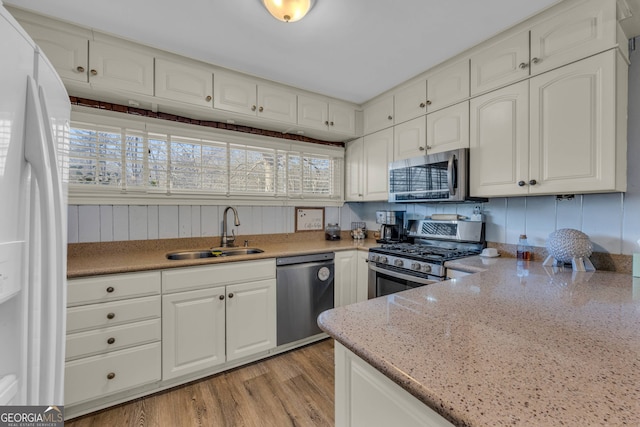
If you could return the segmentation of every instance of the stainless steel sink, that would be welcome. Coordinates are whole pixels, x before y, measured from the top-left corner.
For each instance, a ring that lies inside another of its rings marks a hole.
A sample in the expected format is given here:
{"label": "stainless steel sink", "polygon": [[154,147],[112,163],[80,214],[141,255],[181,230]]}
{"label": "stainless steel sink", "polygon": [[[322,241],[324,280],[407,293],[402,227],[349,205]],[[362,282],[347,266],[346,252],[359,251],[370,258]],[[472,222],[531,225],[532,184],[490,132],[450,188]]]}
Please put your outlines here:
{"label": "stainless steel sink", "polygon": [[204,250],[184,251],[168,253],[166,256],[168,260],[176,260],[195,259],[215,257],[222,257],[238,255],[243,255],[263,253],[263,249],[253,248],[240,247],[236,248],[216,248]]}

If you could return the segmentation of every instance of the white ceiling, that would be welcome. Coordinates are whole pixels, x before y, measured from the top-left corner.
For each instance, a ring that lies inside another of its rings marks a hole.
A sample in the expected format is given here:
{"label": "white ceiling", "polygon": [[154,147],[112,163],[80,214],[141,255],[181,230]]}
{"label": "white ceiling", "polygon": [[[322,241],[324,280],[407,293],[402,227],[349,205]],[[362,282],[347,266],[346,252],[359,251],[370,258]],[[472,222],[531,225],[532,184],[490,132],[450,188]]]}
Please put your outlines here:
{"label": "white ceiling", "polygon": [[8,4],[116,35],[151,46],[260,77],[360,104],[553,4],[559,0],[317,0],[315,6],[303,20],[295,23],[284,23],[273,19],[257,0],[3,0]]}

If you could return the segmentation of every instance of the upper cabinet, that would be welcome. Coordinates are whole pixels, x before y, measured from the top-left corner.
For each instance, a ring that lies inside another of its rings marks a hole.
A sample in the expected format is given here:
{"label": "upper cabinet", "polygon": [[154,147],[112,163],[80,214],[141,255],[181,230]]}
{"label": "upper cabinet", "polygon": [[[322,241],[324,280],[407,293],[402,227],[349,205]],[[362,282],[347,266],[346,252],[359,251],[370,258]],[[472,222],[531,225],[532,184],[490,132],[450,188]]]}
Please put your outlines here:
{"label": "upper cabinet", "polygon": [[526,30],[499,40],[471,56],[471,95],[479,94],[511,83],[521,79],[559,67],[614,47],[619,43],[627,43],[617,30],[616,9],[616,0],[589,0],[582,2],[567,2],[564,10],[534,24]]}
{"label": "upper cabinet", "polygon": [[213,107],[213,69],[206,67],[201,67],[180,61],[174,61],[161,58],[156,58],[155,63],[155,96],[162,98],[184,102],[190,104],[206,107]]}
{"label": "upper cabinet", "polygon": [[28,22],[21,22],[24,28],[45,53],[62,79],[87,83],[88,79],[89,57],[89,40],[92,34],[88,30],[83,34],[79,34],[63,31],[54,30],[44,26],[38,25]]}
{"label": "upper cabinet", "polygon": [[433,112],[466,99],[469,97],[469,60],[465,59],[427,75],[426,79],[420,80],[400,89],[394,93],[394,108],[395,116],[393,121],[397,124],[402,123],[425,114]]}
{"label": "upper cabinet", "polygon": [[218,109],[295,124],[297,123],[297,100],[296,93],[274,85],[262,84],[257,84],[256,80],[235,74],[220,72],[215,74],[214,83],[214,107]]}
{"label": "upper cabinet", "polygon": [[111,90],[116,90],[149,95],[154,95],[154,56],[146,51],[125,45],[113,44],[97,41],[90,41],[89,71],[89,82],[93,88]]}
{"label": "upper cabinet", "polygon": [[393,129],[388,128],[347,143],[345,160],[346,164],[345,197],[346,201],[388,201],[388,165],[393,159]]}
{"label": "upper cabinet", "polygon": [[297,120],[299,126],[352,136],[356,135],[356,127],[355,110],[349,105],[337,102],[328,101],[324,98],[305,95],[297,95],[297,101],[298,105]]}
{"label": "upper cabinet", "polygon": [[363,117],[363,127],[365,135],[387,128],[394,125],[394,98],[392,94],[379,99],[368,105],[364,108]]}
{"label": "upper cabinet", "polygon": [[471,195],[481,197],[626,191],[626,115],[619,113],[627,107],[627,64],[616,48],[605,52],[537,76],[528,80],[486,94],[471,100],[470,177]]}

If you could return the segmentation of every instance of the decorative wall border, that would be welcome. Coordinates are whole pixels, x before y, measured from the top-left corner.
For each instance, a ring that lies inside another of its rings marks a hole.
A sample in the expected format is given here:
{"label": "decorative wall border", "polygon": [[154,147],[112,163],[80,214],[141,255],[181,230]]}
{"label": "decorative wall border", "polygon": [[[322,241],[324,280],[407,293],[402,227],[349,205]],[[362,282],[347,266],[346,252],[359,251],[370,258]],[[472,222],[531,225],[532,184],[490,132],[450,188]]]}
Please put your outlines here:
{"label": "decorative wall border", "polygon": [[276,131],[266,130],[242,125],[225,123],[216,121],[201,120],[160,112],[156,112],[149,110],[117,104],[84,98],[69,96],[71,104],[86,107],[118,112],[127,114],[147,117],[170,121],[183,123],[212,128],[223,129],[238,132],[277,138],[333,146],[344,147],[345,143],[339,142],[327,141],[311,138],[301,135],[284,133]]}

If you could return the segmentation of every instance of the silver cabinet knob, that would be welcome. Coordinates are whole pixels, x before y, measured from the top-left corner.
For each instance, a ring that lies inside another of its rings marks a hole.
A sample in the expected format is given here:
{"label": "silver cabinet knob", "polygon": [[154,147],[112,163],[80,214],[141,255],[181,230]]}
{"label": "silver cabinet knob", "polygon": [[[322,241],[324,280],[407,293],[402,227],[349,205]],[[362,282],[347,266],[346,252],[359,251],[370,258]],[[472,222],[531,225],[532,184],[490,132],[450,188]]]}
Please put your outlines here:
{"label": "silver cabinet knob", "polygon": [[85,72],[85,68],[81,66],[77,66],[76,69],[77,72],[81,73]]}
{"label": "silver cabinet knob", "polygon": [[212,100],[212,98],[210,95],[206,97],[205,100],[208,102]]}
{"label": "silver cabinet knob", "polygon": [[521,180],[519,181],[518,181],[517,185],[521,187],[525,186],[526,182],[525,184],[525,181]]}
{"label": "silver cabinet knob", "polygon": [[106,317],[108,318],[106,319],[110,319],[110,320],[115,318],[115,313],[111,312],[109,313],[108,313]]}
{"label": "silver cabinet knob", "polygon": [[224,295],[220,295],[219,298],[220,300],[224,300],[225,298],[225,296]]}
{"label": "silver cabinet knob", "polygon": [[392,120],[393,118],[390,114],[388,117],[388,120]]}
{"label": "silver cabinet knob", "polygon": [[234,296],[234,294],[233,293],[229,293],[228,297],[231,298],[235,297]]}
{"label": "silver cabinet knob", "polygon": [[264,109],[261,105],[258,110],[259,112],[263,112],[264,110]]}
{"label": "silver cabinet knob", "polygon": [[529,181],[529,185],[533,185],[532,186],[537,184],[537,181],[534,179],[533,179]]}
{"label": "silver cabinet knob", "polygon": [[109,293],[113,293],[115,291],[114,287],[110,286],[108,288],[107,286],[106,292]]}
{"label": "silver cabinet knob", "polygon": [[421,108],[425,108],[426,106],[427,105],[423,102],[419,104],[420,109]]}
{"label": "silver cabinet knob", "polygon": [[428,105],[432,105],[432,101],[431,100],[427,100],[426,103]]}
{"label": "silver cabinet knob", "polygon": [[116,375],[114,372],[111,372],[107,374],[107,379],[110,380],[114,379]]}
{"label": "silver cabinet knob", "polygon": [[420,146],[419,149],[421,151],[425,151],[425,147]]}
{"label": "silver cabinet knob", "polygon": [[531,63],[536,64],[538,64],[541,60],[539,58],[535,57],[533,59],[532,57]]}
{"label": "silver cabinet knob", "polygon": [[519,68],[522,69],[526,69],[528,66],[528,64],[523,62],[519,64]]}
{"label": "silver cabinet knob", "polygon": [[252,111],[256,111],[256,107],[257,109],[256,105],[252,105],[251,110]]}
{"label": "silver cabinet knob", "polygon": [[93,69],[91,69],[90,72],[91,75],[96,76],[98,74],[97,70]]}
{"label": "silver cabinet knob", "polygon": [[115,342],[115,338],[111,337],[107,340],[108,345],[109,344],[114,344]]}

